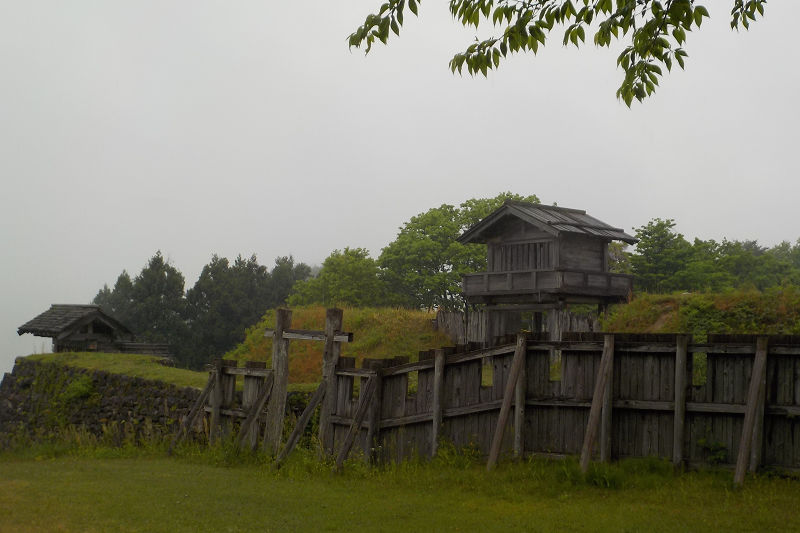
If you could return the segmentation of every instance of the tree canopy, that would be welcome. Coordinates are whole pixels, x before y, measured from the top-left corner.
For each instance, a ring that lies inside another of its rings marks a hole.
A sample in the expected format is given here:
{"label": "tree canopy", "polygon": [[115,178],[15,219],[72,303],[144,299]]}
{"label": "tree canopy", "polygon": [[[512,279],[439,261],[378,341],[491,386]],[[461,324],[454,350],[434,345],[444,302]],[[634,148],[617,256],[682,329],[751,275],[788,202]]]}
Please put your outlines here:
{"label": "tree canopy", "polygon": [[394,304],[386,283],[380,276],[380,270],[377,263],[364,248],[344,248],[344,251],[336,250],[324,261],[321,269],[316,278],[298,281],[288,301],[290,306],[300,306],[318,304],[327,306],[338,305],[354,307],[380,307]]}
{"label": "tree canopy", "polygon": [[[544,46],[551,31],[557,26],[564,27],[563,46],[585,43],[587,31],[594,31],[593,42],[598,47],[610,47],[612,40],[624,40],[626,46],[617,58],[617,65],[624,70],[624,78],[616,93],[629,107],[635,97],[639,102],[654,92],[665,67],[669,72],[675,62],[683,69],[688,54],[683,47],[688,34],[695,26],[699,28],[709,12],[704,6],[696,4],[694,0],[585,0],[574,2],[570,0],[450,0],[449,5],[452,16],[466,27],[471,26],[477,29],[481,21],[491,22],[499,31],[499,35],[475,42],[453,57],[449,64],[451,71],[461,73],[464,67],[472,75],[488,76],[488,71],[497,68],[508,54],[531,51],[536,54],[540,46]],[[417,16],[419,0],[385,0],[377,14],[368,15],[364,23],[347,39],[351,48],[365,46],[367,54],[376,39],[386,44],[392,31],[399,36],[406,7]],[[733,0],[730,25],[732,29],[747,28],[758,15],[764,15],[765,0]]]}
{"label": "tree canopy", "polygon": [[246,329],[259,321],[267,311],[285,304],[293,284],[310,276],[310,268],[303,263],[295,263],[292,256],[278,257],[271,273],[266,266],[259,265],[254,254],[248,260],[240,256],[231,264],[227,259],[213,255],[211,261],[203,269],[195,285],[184,293],[184,277],[159,251],[146,264],[139,275],[132,279],[124,270],[111,290],[106,284],[98,293],[93,301],[132,330],[142,342],[170,342],[170,352],[184,366],[199,368],[215,356],[220,356],[244,340]]}
{"label": "tree canopy", "polygon": [[435,308],[448,309],[461,308],[464,304],[460,286],[462,275],[486,269],[486,247],[478,244],[463,245],[456,240],[464,231],[499,207],[507,199],[540,203],[536,195],[524,196],[506,192],[489,199],[470,199],[457,207],[446,204],[415,216],[401,227],[396,239],[382,250],[377,262],[382,270],[381,274],[400,305],[415,308]]}
{"label": "tree canopy", "polygon": [[695,239],[692,244],[674,230],[675,224],[673,220],[655,219],[636,230],[636,235],[640,240],[634,253],[629,255],[636,290],[654,293],[669,293],[679,291],[709,291],[718,292],[742,288],[753,288],[760,291],[787,285],[800,285],[800,238],[793,247],[787,240],[772,248],[761,247],[756,240],[732,241],[725,239],[720,243],[710,240]]}

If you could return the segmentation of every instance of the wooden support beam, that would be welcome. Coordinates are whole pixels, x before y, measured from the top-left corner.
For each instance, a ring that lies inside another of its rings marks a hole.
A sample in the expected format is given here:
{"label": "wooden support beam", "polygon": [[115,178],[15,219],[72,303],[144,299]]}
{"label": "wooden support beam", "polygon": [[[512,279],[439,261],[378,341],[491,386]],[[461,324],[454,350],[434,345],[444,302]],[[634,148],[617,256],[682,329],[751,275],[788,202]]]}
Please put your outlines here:
{"label": "wooden support beam", "polygon": [[[326,331],[290,329],[286,329],[283,333],[283,339],[288,340],[305,340],[326,341]],[[348,332],[334,331],[334,342],[344,342],[346,343],[353,342],[353,332]],[[275,329],[265,329],[264,337],[275,337]]]}
{"label": "wooden support beam", "polygon": [[682,466],[684,457],[683,452],[685,429],[686,396],[687,374],[687,356],[688,336],[679,336],[677,339],[676,351],[674,385],[674,397],[675,401],[674,414],[673,443],[673,465],[677,468]]}
{"label": "wooden support beam", "polygon": [[[245,419],[241,424],[238,440],[238,444],[243,447],[248,446],[254,450],[257,446],[257,432],[250,431],[255,428],[254,423],[259,417],[265,404],[269,398],[273,389],[274,379],[274,374],[269,374],[261,385],[258,395],[255,399]],[[256,440],[252,439],[252,433],[256,433]]]}
{"label": "wooden support beam", "polygon": [[336,459],[336,465],[334,471],[339,471],[342,467],[343,463],[347,458],[359,432],[375,392],[376,380],[376,375],[369,378],[365,387],[362,391],[357,410],[353,421],[341,449],[340,449]]}
{"label": "wooden support beam", "polygon": [[269,455],[276,456],[280,448],[285,410],[288,379],[288,363],[289,341],[282,338],[283,331],[291,326],[292,316],[292,311],[288,309],[277,309],[276,314],[276,335],[273,344],[272,367],[274,375],[273,389],[269,399],[263,449]]}
{"label": "wooden support beam", "polygon": [[193,426],[197,417],[205,403],[210,393],[214,386],[215,380],[215,374],[210,374],[207,383],[195,403],[191,410],[171,442],[167,452],[168,456],[172,454],[172,450],[176,444],[180,444],[184,440],[188,430]]}
{"label": "wooden support beam", "polygon": [[526,358],[527,347],[526,334],[520,332],[517,336],[516,350],[514,354],[507,384],[504,392],[502,404],[489,453],[489,457],[487,463],[487,470],[490,471],[495,467],[498,460],[504,432],[508,419],[510,408],[519,376],[521,370]]}
{"label": "wooden support beam", "polygon": [[613,366],[614,346],[614,335],[605,335],[603,353],[595,384],[595,388],[582,450],[580,464],[582,472],[586,473],[590,459],[592,449],[600,420],[602,407],[607,385],[606,384],[611,377],[611,370]]}
{"label": "wooden support beam", "polygon": [[435,456],[438,450],[438,446],[441,435],[443,419],[442,417],[443,411],[443,388],[445,365],[445,353],[443,349],[437,349],[434,356],[433,395],[433,399],[432,414],[433,420],[431,442],[431,457]]}
{"label": "wooden support beam", "polygon": [[[525,410],[527,391],[527,382],[526,361],[523,361],[516,384],[515,390],[514,413],[514,455],[517,459],[524,457]],[[527,352],[525,358],[527,360]]]}
{"label": "wooden support beam", "polygon": [[[734,483],[738,485],[742,484],[751,461],[751,447],[756,437],[755,432],[758,417],[763,419],[763,396],[765,392],[766,366],[768,337],[758,337],[757,346],[748,394],[747,406],[742,431],[734,478]],[[759,413],[759,405],[761,408]]]}
{"label": "wooden support beam", "polygon": [[328,381],[327,389],[320,413],[319,430],[319,438],[321,445],[321,453],[328,454],[333,454],[334,448],[334,429],[329,418],[336,410],[336,404],[338,396],[337,385],[337,379],[335,375],[335,370],[339,360],[341,345],[335,339],[335,332],[340,331],[342,327],[343,313],[342,309],[332,308],[326,311],[326,327],[325,331],[326,337],[323,358],[322,379]]}
{"label": "wooden support beam", "polygon": [[327,380],[323,380],[318,387],[298,420],[296,425],[292,433],[274,463],[273,467],[276,468],[280,467],[280,463],[292,452],[310,419],[314,412],[321,402],[324,397],[328,382]]}

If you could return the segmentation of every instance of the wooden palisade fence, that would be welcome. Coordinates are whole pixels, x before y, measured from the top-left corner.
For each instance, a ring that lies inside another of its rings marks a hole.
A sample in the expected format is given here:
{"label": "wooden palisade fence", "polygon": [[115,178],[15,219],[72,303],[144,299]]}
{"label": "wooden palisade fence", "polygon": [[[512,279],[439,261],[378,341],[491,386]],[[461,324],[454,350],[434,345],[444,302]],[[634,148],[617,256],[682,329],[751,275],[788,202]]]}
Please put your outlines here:
{"label": "wooden palisade fence", "polygon": [[[685,335],[566,333],[560,342],[542,340],[543,335],[522,336],[522,358],[515,342],[469,352],[466,346],[422,352],[418,362],[409,363],[407,359],[365,360],[358,369],[353,358],[341,358],[335,370],[337,395],[333,414],[334,440],[325,450],[343,459],[355,448],[368,460],[400,460],[415,455],[434,456],[440,439],[447,439],[457,446],[473,446],[489,459],[490,469],[500,452],[555,457],[581,454],[584,470],[591,456],[602,460],[654,456],[666,458],[679,465],[728,464],[737,466],[735,477],[741,483],[746,471],[762,466],[800,471],[800,403],[800,336],[709,335],[706,343],[694,343]],[[354,380],[360,380],[361,397],[354,397]],[[409,395],[409,381],[416,381],[416,391]]]}

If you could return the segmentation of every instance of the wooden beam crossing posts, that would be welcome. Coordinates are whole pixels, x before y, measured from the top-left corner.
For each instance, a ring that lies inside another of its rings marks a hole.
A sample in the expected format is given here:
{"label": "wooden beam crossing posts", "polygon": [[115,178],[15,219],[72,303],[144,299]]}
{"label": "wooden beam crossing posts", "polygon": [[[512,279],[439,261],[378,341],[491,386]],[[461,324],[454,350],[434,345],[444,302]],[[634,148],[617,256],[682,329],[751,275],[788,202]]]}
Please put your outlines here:
{"label": "wooden beam crossing posts", "polygon": [[583,473],[587,472],[591,454],[592,447],[596,436],[598,423],[600,419],[603,402],[607,387],[607,383],[611,378],[613,370],[614,342],[614,335],[605,335],[604,340],[604,347],[596,382],[586,431],[581,456],[580,466]]}
{"label": "wooden beam crossing posts", "polygon": [[296,425],[292,433],[274,463],[273,467],[278,468],[283,460],[292,452],[310,419],[316,409],[324,397],[328,382],[327,380],[323,380],[318,387],[298,420]]}
{"label": "wooden beam crossing posts", "polygon": [[376,388],[377,376],[373,375],[368,378],[366,385],[362,391],[357,410],[352,423],[336,459],[336,463],[334,471],[340,470],[344,462],[347,458],[363,423],[375,393]]}
{"label": "wooden beam crossing posts", "polygon": [[263,447],[264,451],[273,456],[277,455],[280,448],[285,409],[288,380],[288,355],[289,341],[283,338],[283,332],[291,327],[292,311],[288,309],[276,309],[276,325],[273,338],[272,367],[274,374],[273,390],[269,401]]}
{"label": "wooden beam crossing posts", "polygon": [[674,397],[675,401],[674,412],[673,441],[673,466],[677,468],[683,464],[684,455],[683,454],[685,427],[686,394],[687,376],[687,349],[689,338],[683,335],[677,337],[674,384]]}
{"label": "wooden beam crossing posts", "polygon": [[327,309],[326,315],[325,344],[323,356],[322,379],[328,381],[327,389],[320,413],[319,430],[319,437],[322,453],[328,453],[333,454],[334,442],[334,428],[330,418],[336,409],[337,395],[337,380],[335,374],[335,369],[341,353],[341,344],[335,340],[335,333],[342,328],[343,313],[342,309],[336,308]]}
{"label": "wooden beam crossing posts", "polygon": [[433,415],[431,445],[431,458],[436,455],[441,435],[443,420],[443,390],[445,362],[445,351],[441,349],[434,350],[433,400],[432,411]]}
{"label": "wooden beam crossing posts", "polygon": [[511,368],[505,390],[502,403],[489,454],[487,465],[487,470],[491,471],[496,465],[499,455],[506,424],[507,423],[512,400],[515,395],[515,390],[520,372],[525,362],[527,350],[527,337],[525,333],[519,333],[517,336],[516,348],[514,354]]}
{"label": "wooden beam crossing posts", "polygon": [[757,465],[759,457],[753,461],[751,457],[751,450],[755,452],[755,448],[759,448],[758,453],[760,457],[760,436],[763,425],[767,348],[768,341],[767,337],[758,337],[757,346],[749,388],[747,406],[740,440],[739,453],[737,459],[734,477],[734,484],[741,485],[744,481],[747,469],[754,462],[753,470]]}

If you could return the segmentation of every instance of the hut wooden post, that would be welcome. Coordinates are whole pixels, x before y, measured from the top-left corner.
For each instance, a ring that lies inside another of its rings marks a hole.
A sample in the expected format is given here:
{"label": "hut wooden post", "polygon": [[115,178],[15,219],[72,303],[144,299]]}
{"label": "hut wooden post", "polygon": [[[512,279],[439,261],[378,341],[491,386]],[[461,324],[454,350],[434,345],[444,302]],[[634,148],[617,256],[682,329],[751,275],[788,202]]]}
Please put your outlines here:
{"label": "hut wooden post", "polygon": [[487,470],[491,471],[495,466],[499,457],[500,449],[510,409],[512,399],[516,387],[519,374],[526,358],[527,344],[527,339],[526,334],[522,333],[517,335],[517,342],[507,384],[504,393],[500,412],[494,434],[487,463]]}
{"label": "hut wooden post", "polygon": [[291,328],[292,313],[289,309],[277,309],[276,314],[276,325],[273,338],[272,368],[274,372],[274,380],[268,406],[267,417],[263,447],[264,451],[273,456],[278,454],[280,448],[286,402],[286,397],[288,381],[288,361],[289,341],[283,338],[284,330]]}
{"label": "hut wooden post", "polygon": [[334,447],[334,434],[331,416],[335,412],[338,394],[337,387],[337,381],[335,377],[335,369],[340,356],[340,344],[334,340],[335,332],[342,330],[343,310],[338,308],[327,309],[326,315],[325,344],[323,359],[322,379],[328,381],[327,388],[320,413],[319,432],[319,438],[321,445],[321,453],[332,454]]}
{"label": "hut wooden post", "polygon": [[[755,448],[761,446],[753,446],[754,441],[760,440],[755,430],[763,424],[763,416],[765,388],[767,351],[768,337],[758,337],[757,346],[749,388],[747,406],[742,431],[734,478],[734,483],[740,486],[744,481],[747,468],[752,464],[751,449],[755,453]],[[757,453],[760,455],[760,448]]]}
{"label": "hut wooden post", "polygon": [[445,352],[441,349],[437,349],[434,356],[433,407],[432,405],[433,415],[433,420],[431,442],[431,457],[435,456],[438,450],[438,446],[441,435],[443,419],[443,390],[445,363]]}
{"label": "hut wooden post", "polygon": [[676,468],[681,466],[683,462],[683,446],[685,431],[686,384],[687,372],[687,356],[688,336],[679,336],[677,340],[675,366],[674,393],[675,404],[673,436],[673,464]]}
{"label": "hut wooden post", "polygon": [[614,343],[614,335],[605,335],[603,353],[595,385],[594,393],[581,455],[581,459],[580,464],[582,472],[587,472],[592,449],[597,431],[597,427],[600,420],[603,398],[605,394],[607,385],[606,384],[611,378],[611,371],[613,367]]}

